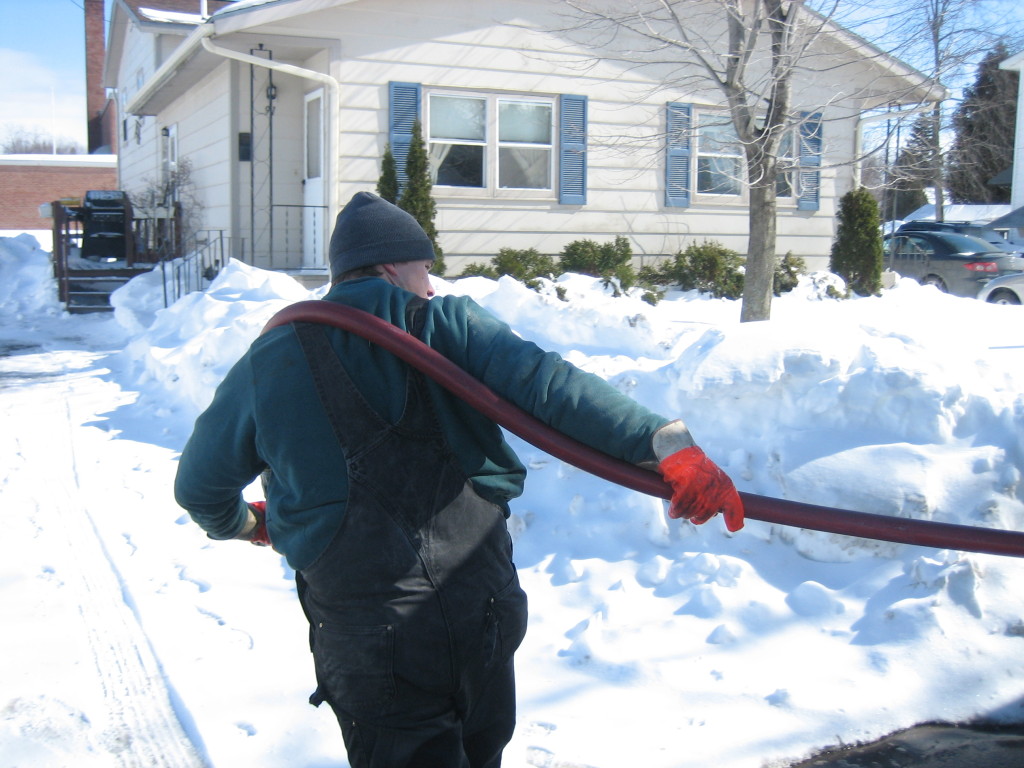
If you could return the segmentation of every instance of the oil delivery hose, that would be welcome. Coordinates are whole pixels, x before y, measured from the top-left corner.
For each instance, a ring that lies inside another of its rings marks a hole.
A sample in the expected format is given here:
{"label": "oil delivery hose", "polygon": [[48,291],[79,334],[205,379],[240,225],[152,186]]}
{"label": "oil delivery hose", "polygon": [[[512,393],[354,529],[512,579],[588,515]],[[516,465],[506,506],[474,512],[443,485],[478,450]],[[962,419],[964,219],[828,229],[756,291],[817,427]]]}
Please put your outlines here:
{"label": "oil delivery hose", "polygon": [[[290,305],[272,317],[262,332],[294,322],[309,322],[331,325],[366,338],[432,378],[439,384],[509,431],[544,451],[583,470],[625,487],[665,500],[671,497],[671,489],[657,473],[607,455],[557,431],[498,395],[458,366],[413,336],[382,319],[363,311],[329,301],[311,300]],[[1024,533],[850,511],[740,492],[746,517],[771,523],[898,543],[989,554],[1024,557]]]}

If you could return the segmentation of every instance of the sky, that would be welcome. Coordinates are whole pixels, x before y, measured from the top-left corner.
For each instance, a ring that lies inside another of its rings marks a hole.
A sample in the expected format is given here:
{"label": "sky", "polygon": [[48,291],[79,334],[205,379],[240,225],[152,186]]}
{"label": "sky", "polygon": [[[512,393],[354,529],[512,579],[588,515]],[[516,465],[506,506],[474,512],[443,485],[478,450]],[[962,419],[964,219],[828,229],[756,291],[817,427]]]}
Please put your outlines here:
{"label": "sky", "polygon": [[[210,287],[163,309],[160,270],[136,279],[113,295],[114,315],[66,315],[57,304],[48,254],[22,235],[0,239],[0,501],[6,527],[0,539],[0,626],[19,628],[0,635],[0,751],[7,763],[38,768],[113,768],[135,762],[177,768],[322,768],[347,765],[336,722],[327,708],[307,705],[313,684],[307,628],[295,595],[294,574],[279,553],[240,542],[212,542],[173,501],[171,490],[179,451],[220,380],[275,311],[295,301],[320,297],[288,277],[232,261]],[[700,527],[668,519],[661,500],[612,484],[510,436],[529,473],[508,523],[518,571],[530,602],[529,631],[517,654],[517,727],[502,764],[510,768],[783,768],[825,746],[866,741],[929,720],[1024,722],[1024,559],[831,535],[752,520],[732,535],[717,518]],[[682,417],[706,452],[748,493],[896,516],[1024,531],[1024,308],[953,297],[902,278],[876,298],[832,299],[836,276],[817,272],[772,304],[772,321],[739,323],[740,302],[675,291],[653,307],[633,293],[615,299],[597,278],[565,274],[533,291],[511,279],[433,280],[438,295],[468,295],[526,337],[603,379],[666,418]]]}
{"label": "sky", "polygon": [[0,71],[7,73],[4,86],[0,91],[0,137],[19,130],[73,140],[84,148],[87,140],[85,70],[84,11],[80,0],[0,0]]}

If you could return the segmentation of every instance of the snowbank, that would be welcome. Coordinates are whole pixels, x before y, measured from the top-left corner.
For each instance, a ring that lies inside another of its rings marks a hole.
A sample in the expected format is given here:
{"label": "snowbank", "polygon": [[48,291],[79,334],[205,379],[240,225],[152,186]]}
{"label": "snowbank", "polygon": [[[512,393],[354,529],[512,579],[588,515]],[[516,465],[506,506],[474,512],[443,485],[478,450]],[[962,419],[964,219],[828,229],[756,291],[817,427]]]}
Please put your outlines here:
{"label": "snowbank", "polygon": [[[716,520],[699,528],[666,519],[663,502],[604,482],[511,437],[531,473],[509,523],[532,614],[528,635],[519,653],[519,723],[503,764],[512,767],[762,768],[783,765],[830,743],[868,740],[926,720],[1024,720],[1024,560],[832,536],[753,521],[733,536]],[[981,304],[901,280],[879,297],[837,302],[824,292],[835,276],[815,274],[774,302],[771,322],[740,324],[738,302],[675,293],[653,308],[635,296],[612,299],[597,280],[567,274],[535,293],[508,279],[435,281],[437,291],[469,295],[521,333],[602,377],[657,412],[687,420],[698,440],[744,491],[877,513],[1024,530],[1024,308]],[[258,765],[269,768],[339,764],[344,752],[331,714],[304,705],[314,681],[287,564],[271,551],[207,540],[169,498],[176,453],[217,384],[275,311],[293,301],[318,297],[288,278],[232,262],[205,293],[192,293],[165,310],[154,305],[143,277],[114,294],[118,320],[88,318],[96,339],[111,338],[109,352],[47,350],[0,359],[0,370],[47,371],[45,379],[24,378],[3,399],[10,435],[35,435],[40,413],[63,416],[75,459],[54,454],[47,441],[10,437],[0,461],[5,508],[16,509],[18,544],[5,551],[4,603],[20,607],[70,601],[66,616],[76,616],[72,562],[40,544],[65,528],[45,517],[52,488],[66,481],[91,518],[191,742],[210,766]],[[46,644],[20,643],[34,623],[21,621],[26,630],[5,635],[6,730],[0,729],[0,752],[38,755],[46,734],[64,730],[46,765],[83,764],[80,746],[102,753],[102,709],[77,686],[86,666],[53,665],[49,659],[78,659],[76,652],[53,654]],[[39,624],[47,642],[77,642],[74,631],[56,639]],[[26,319],[5,323],[15,335]]]}

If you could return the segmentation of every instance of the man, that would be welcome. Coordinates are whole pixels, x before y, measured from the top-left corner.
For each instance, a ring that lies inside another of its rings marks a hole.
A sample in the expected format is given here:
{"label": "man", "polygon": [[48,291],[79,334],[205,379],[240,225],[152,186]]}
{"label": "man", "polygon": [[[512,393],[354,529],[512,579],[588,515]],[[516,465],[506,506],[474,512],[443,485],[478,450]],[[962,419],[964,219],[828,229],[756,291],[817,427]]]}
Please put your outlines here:
{"label": "man", "polygon": [[[176,499],[211,538],[273,543],[295,570],[299,597],[308,618],[318,687],[310,702],[328,702],[336,713],[353,768],[497,768],[515,723],[513,655],[526,630],[526,598],[519,585],[506,526],[510,500],[521,493],[526,472],[494,423],[377,346],[352,333],[323,325],[295,323],[264,333],[229,372],[182,453],[175,485]],[[434,254],[430,240],[409,214],[373,195],[358,192],[339,214],[329,247],[333,284],[325,299],[367,311],[416,336],[501,395],[565,434],[627,462],[656,462],[674,490],[669,515],[703,523],[722,510],[731,531],[743,526],[742,506],[731,482],[694,444],[684,424],[649,412],[602,380],[525,341],[467,297],[434,298],[429,276]],[[267,503],[245,504],[240,491],[263,472]]]}

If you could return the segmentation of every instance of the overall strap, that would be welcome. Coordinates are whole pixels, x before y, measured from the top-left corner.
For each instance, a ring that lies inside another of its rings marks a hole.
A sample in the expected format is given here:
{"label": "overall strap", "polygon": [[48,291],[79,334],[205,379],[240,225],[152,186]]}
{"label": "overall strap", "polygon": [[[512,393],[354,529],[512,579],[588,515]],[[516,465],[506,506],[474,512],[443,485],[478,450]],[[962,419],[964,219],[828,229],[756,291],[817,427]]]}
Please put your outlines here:
{"label": "overall strap", "polygon": [[334,432],[346,456],[351,457],[361,446],[352,444],[350,436],[372,441],[372,437],[387,430],[390,425],[377,415],[356,387],[331,345],[323,325],[311,323],[295,323],[294,328],[310,369],[315,388]]}
{"label": "overall strap", "polygon": [[[425,414],[416,409],[410,414],[408,406],[415,393],[416,400],[425,397],[423,375],[410,368],[406,388],[406,407],[398,424],[392,425],[379,416],[360,393],[331,345],[324,324],[296,322],[293,326],[308,364],[318,396],[334,432],[346,456],[350,458],[358,452],[375,444],[383,434],[394,429],[402,433],[437,430],[431,408]],[[415,296],[406,307],[406,326],[410,334],[418,337],[424,327],[427,299]]]}

